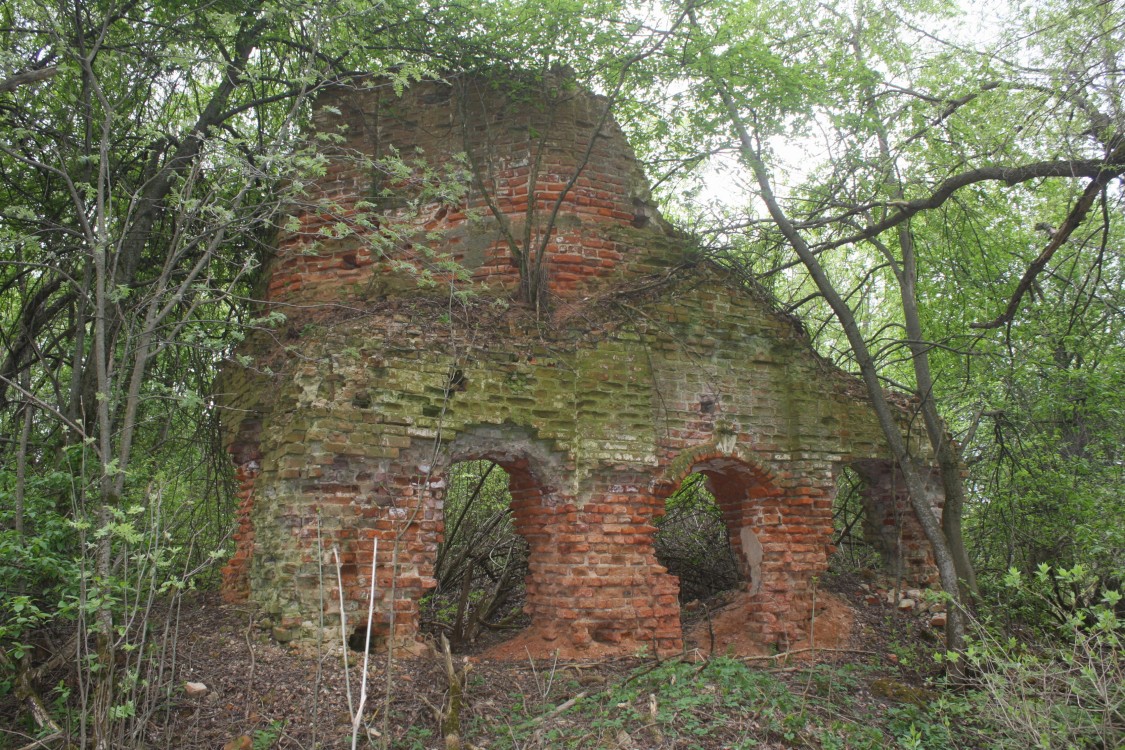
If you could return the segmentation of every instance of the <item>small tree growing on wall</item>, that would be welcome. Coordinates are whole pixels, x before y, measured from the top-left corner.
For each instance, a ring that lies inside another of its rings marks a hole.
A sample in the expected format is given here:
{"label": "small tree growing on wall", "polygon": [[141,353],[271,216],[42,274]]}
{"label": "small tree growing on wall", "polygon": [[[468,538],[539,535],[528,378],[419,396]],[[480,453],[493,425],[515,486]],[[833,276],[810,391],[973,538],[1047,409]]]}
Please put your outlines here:
{"label": "small tree growing on wall", "polygon": [[[583,43],[595,45],[602,53],[599,62],[606,94],[599,98],[584,146],[573,167],[561,174],[547,172],[544,161],[554,139],[555,110],[576,96],[584,96],[571,68],[560,65],[552,50],[561,50],[576,28],[559,28],[555,39],[545,44],[539,37],[524,50],[517,49],[514,62],[528,72],[513,78],[510,67],[499,67],[493,57],[483,66],[479,60],[465,69],[477,71],[500,70],[514,100],[531,99],[540,107],[540,119],[529,124],[527,135],[531,154],[526,177],[527,205],[518,222],[508,215],[497,200],[498,187],[492,168],[495,154],[479,159],[471,145],[470,128],[489,127],[471,115],[472,90],[466,77],[455,78],[460,106],[459,116],[465,147],[474,176],[474,184],[499,228],[503,242],[519,274],[518,298],[538,311],[547,307],[547,281],[549,250],[557,232],[560,210],[573,196],[573,191],[590,162],[591,155],[611,121],[611,115],[628,81],[632,67],[660,51],[665,41],[686,19],[686,11],[678,11],[664,29],[640,36],[619,33],[613,26],[597,23]],[[553,23],[579,20],[564,13],[548,20]],[[540,28],[533,33],[540,37],[550,29]]]}

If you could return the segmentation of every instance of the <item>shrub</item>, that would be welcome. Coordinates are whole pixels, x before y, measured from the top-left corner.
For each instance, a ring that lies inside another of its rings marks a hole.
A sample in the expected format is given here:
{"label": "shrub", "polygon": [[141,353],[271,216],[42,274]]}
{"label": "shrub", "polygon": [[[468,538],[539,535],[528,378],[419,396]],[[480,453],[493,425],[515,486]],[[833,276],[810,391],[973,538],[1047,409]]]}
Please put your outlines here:
{"label": "shrub", "polygon": [[1029,581],[1013,569],[1005,580],[1016,602],[1036,601],[1052,616],[1042,630],[1022,630],[1020,637],[1004,631],[992,622],[973,621],[971,643],[964,656],[971,668],[970,685],[988,698],[979,704],[983,719],[992,725],[995,747],[1028,748],[1111,748],[1125,745],[1125,657],[1121,649],[1125,626],[1114,611],[1121,601],[1120,593],[1107,589],[1096,604],[1076,607],[1073,598],[1057,596],[1060,591],[1083,592],[1091,585],[1092,576],[1080,566],[1056,571],[1043,564]]}
{"label": "shrub", "polygon": [[515,530],[510,508],[509,477],[500,466],[490,461],[465,461],[451,467],[444,507],[446,534],[435,562],[436,589],[422,604],[429,623],[444,630],[454,646],[472,643],[484,627],[495,626],[491,621],[501,615],[504,621],[519,613],[518,603],[527,571],[528,544]]}

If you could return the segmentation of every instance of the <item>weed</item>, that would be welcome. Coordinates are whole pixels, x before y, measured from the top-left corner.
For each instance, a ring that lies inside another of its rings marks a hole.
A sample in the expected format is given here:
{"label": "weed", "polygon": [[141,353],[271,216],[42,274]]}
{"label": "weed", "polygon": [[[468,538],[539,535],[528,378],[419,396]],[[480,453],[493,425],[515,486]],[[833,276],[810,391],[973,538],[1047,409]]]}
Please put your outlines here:
{"label": "weed", "polygon": [[285,727],[285,722],[278,720],[271,722],[268,728],[255,730],[252,739],[252,750],[269,750],[275,746],[282,735]]}
{"label": "weed", "polygon": [[402,738],[403,746],[412,750],[425,750],[431,746],[431,740],[433,736],[433,730],[427,727],[417,725],[413,725],[408,729],[406,733]]}
{"label": "weed", "polygon": [[928,750],[952,750],[958,746],[949,728],[936,718],[925,708],[909,704],[890,706],[887,710],[888,728],[892,735],[906,748],[924,748]]}

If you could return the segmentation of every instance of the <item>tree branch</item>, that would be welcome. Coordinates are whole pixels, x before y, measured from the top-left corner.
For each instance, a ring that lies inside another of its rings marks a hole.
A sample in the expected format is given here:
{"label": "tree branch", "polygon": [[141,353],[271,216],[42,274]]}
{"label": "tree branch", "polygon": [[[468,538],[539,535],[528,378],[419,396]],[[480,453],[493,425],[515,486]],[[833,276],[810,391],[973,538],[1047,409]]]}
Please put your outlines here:
{"label": "tree branch", "polygon": [[1044,268],[1058,249],[1067,241],[1074,231],[1084,220],[1097,197],[1111,180],[1121,175],[1123,170],[1101,172],[1086,187],[1082,195],[1060,227],[1056,230],[1048,244],[1039,255],[1029,266],[1022,277],[1005,310],[998,317],[986,322],[975,322],[970,324],[971,329],[994,329],[1011,322],[1017,312],[1023,297],[1031,287],[1038,275]]}
{"label": "tree branch", "polygon": [[52,66],[35,70],[31,70],[18,73],[0,82],[0,92],[13,92],[19,87],[25,85],[32,85],[53,78],[57,72],[57,68]]}
{"label": "tree branch", "polygon": [[940,207],[960,189],[983,182],[1003,182],[1009,187],[1033,180],[1051,177],[1105,179],[1106,183],[1125,171],[1125,149],[1118,149],[1109,159],[1061,160],[1036,162],[1014,167],[981,167],[947,178],[926,198],[891,203],[899,211],[852,235],[818,245],[815,249],[817,253],[867,240],[895,227],[920,212]]}

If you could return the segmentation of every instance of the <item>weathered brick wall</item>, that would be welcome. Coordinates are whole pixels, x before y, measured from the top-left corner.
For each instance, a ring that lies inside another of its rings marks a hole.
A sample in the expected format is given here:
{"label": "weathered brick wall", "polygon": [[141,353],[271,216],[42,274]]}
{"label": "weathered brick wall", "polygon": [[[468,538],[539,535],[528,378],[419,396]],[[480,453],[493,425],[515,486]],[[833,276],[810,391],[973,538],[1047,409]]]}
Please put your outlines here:
{"label": "weathered brick wall", "polygon": [[[912,509],[904,481],[899,470],[887,461],[861,462],[852,465],[865,482],[861,492],[864,509],[864,537],[873,547],[881,552],[886,569],[910,586],[939,586],[933,551]],[[944,499],[942,492],[940,478],[934,470],[920,472],[926,479],[930,491],[929,502],[939,517]]]}
{"label": "weathered brick wall", "polygon": [[[254,365],[227,368],[220,395],[228,444],[239,467],[243,501],[235,555],[226,569],[226,594],[261,603],[280,638],[307,637],[319,626],[322,602],[329,632],[338,632],[339,598],[332,562],[339,554],[344,607],[353,626],[366,621],[372,541],[379,540],[373,632],[407,646],[417,637],[419,600],[433,585],[433,563],[443,531],[445,472],[453,462],[474,458],[494,459],[510,474],[516,530],[530,542],[527,606],[533,626],[520,637],[533,652],[557,649],[573,655],[681,648],[677,582],[655,559],[652,537],[666,497],[694,470],[705,474],[723,512],[756,605],[746,626],[764,642],[783,645],[803,639],[810,615],[812,578],[826,569],[832,536],[831,504],[840,467],[857,464],[870,476],[872,517],[901,519],[901,498],[881,478],[887,450],[859,385],[815,356],[802,332],[758,293],[693,255],[647,207],[639,170],[616,127],[608,122],[604,154],[592,148],[586,192],[574,191],[565,206],[576,246],[551,250],[550,311],[511,303],[506,296],[519,284],[487,225],[446,213],[432,243],[440,250],[483,246],[482,263],[466,265],[489,289],[464,302],[406,283],[380,263],[345,261],[355,237],[298,252],[301,236],[283,237],[269,286],[272,303],[347,301],[348,305],[284,307],[289,318],[280,331],[257,333],[241,346]],[[602,102],[578,92],[546,114],[532,102],[513,103],[505,89],[485,88],[469,121],[483,144],[474,160],[519,214],[527,151],[546,143],[535,193],[570,182]],[[390,103],[381,89],[340,94],[336,104],[349,124],[348,149],[377,149],[393,135],[407,145],[424,141],[435,151],[462,128],[456,94],[429,83]],[[323,188],[343,205],[370,189],[362,174],[330,171]],[[925,567],[929,561],[909,554],[907,564]],[[603,257],[607,241],[621,257]]]}
{"label": "weathered brick wall", "polygon": [[[447,258],[467,269],[475,283],[511,293],[521,283],[509,242],[534,256],[545,244],[544,283],[555,298],[573,298],[589,291],[605,280],[667,264],[659,245],[630,243],[612,232],[616,226],[667,228],[651,204],[648,185],[622,132],[606,111],[607,101],[576,88],[564,75],[539,80],[529,77],[500,84],[471,76],[415,84],[400,96],[382,79],[361,79],[326,90],[318,100],[317,133],[336,135],[342,140],[322,147],[328,160],[325,176],[312,184],[307,202],[293,205],[294,230],[282,232],[267,291],[271,301],[300,302],[370,298],[391,289],[413,288],[417,283],[400,265],[407,262],[422,272]],[[444,180],[460,184],[467,192],[461,200],[433,200],[416,209],[410,202]],[[468,166],[476,179],[455,179]],[[399,159],[407,173],[389,171]]]}

